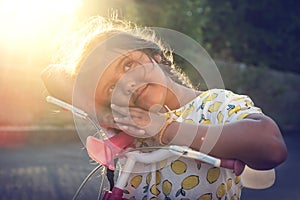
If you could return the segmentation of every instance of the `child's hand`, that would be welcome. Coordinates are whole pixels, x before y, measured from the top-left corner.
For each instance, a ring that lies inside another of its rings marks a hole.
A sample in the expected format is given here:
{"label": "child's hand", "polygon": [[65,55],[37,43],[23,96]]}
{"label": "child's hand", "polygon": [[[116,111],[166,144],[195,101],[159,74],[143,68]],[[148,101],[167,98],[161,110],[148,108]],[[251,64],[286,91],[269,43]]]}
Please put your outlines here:
{"label": "child's hand", "polygon": [[114,120],[113,118],[112,111],[109,109],[100,109],[102,110],[97,110],[97,119],[100,124],[100,125],[102,128],[106,128],[119,129],[117,125],[116,125]]}
{"label": "child's hand", "polygon": [[232,169],[234,172],[236,176],[237,176],[241,175],[244,170],[245,166],[245,163],[239,160],[233,159],[221,159],[221,167],[227,168],[228,169]]}
{"label": "child's hand", "polygon": [[119,128],[128,134],[129,134],[136,137],[151,137],[155,136],[159,133],[163,126],[166,121],[166,119],[158,115],[158,114],[135,107],[123,107],[112,104],[111,107],[113,111],[114,120]]}

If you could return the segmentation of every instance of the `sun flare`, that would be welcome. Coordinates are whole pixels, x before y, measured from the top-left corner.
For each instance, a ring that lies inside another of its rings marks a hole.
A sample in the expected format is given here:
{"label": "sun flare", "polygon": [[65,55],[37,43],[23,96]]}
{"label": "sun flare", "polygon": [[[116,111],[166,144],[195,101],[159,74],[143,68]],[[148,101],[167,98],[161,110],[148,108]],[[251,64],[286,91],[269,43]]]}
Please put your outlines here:
{"label": "sun flare", "polygon": [[60,29],[64,29],[68,28],[65,24],[72,24],[72,20],[74,19],[74,14],[81,4],[81,0],[9,0],[0,0],[0,21],[1,25],[0,38],[0,44],[3,45],[22,45],[29,44],[33,42],[41,42],[41,40],[46,41]]}

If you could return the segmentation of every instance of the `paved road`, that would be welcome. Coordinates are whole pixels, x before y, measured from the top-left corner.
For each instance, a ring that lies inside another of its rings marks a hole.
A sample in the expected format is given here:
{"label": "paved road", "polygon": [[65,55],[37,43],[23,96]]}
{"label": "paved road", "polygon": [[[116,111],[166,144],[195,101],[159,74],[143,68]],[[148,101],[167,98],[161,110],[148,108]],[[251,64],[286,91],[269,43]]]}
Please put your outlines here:
{"label": "paved road", "polygon": [[[81,146],[78,142],[71,144],[52,145],[9,149],[1,149],[0,154],[1,165],[0,172],[0,199],[11,200],[16,200],[51,199],[56,200],[71,199],[84,178],[95,166],[90,164],[89,165],[89,160],[85,152],[81,150]],[[97,189],[98,183],[96,176],[88,185],[88,190],[83,191],[84,194],[78,199],[97,199]]]}
{"label": "paved road", "polygon": [[[85,151],[81,149],[82,145],[78,141],[56,144],[41,144],[27,145],[19,147],[7,148],[0,148],[0,200],[33,200],[37,199],[42,200],[68,200],[72,198],[84,178],[95,166],[89,163],[89,159]],[[300,200],[300,174],[298,170],[300,166],[299,154],[300,150],[300,133],[298,137],[295,133],[285,135],[289,151],[288,161],[277,168],[277,179],[275,184],[272,188],[265,190],[250,190],[244,189],[242,196],[242,200],[264,200],[268,199],[277,200]],[[88,184],[79,197],[79,199],[97,199],[98,187],[98,182],[99,178],[95,176]]]}
{"label": "paved road", "polygon": [[277,167],[276,172],[276,182],[271,188],[263,190],[243,190],[243,196],[242,200],[267,200],[265,199],[274,200],[300,200],[300,155],[299,157],[300,151],[300,132],[290,133],[285,135],[285,140],[287,144],[288,150],[288,157],[285,163]]}

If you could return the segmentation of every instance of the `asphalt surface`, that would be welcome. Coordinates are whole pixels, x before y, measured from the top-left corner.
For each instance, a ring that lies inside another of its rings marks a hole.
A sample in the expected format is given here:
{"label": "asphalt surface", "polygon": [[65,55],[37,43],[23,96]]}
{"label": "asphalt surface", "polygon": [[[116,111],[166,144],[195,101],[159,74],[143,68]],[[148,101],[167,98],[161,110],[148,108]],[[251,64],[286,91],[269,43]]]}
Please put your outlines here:
{"label": "asphalt surface", "polygon": [[[37,199],[42,200],[67,200],[71,199],[82,182],[89,172],[97,166],[90,163],[90,160],[82,146],[78,138],[74,137],[72,140],[65,140],[62,142],[54,142],[55,140],[48,142],[43,141],[32,143],[19,143],[16,145],[8,145],[0,147],[0,200],[33,200]],[[300,169],[300,161],[299,157],[300,147],[300,134],[294,133],[285,135],[285,139],[288,147],[289,155],[287,161],[281,165],[276,170],[277,177],[275,184],[271,188],[263,190],[254,190],[244,189],[242,195],[242,200],[264,200],[268,199],[277,200],[300,200],[300,174],[298,170]],[[80,194],[78,199],[97,199],[98,195],[99,181],[99,174],[95,174]]]}
{"label": "asphalt surface", "polygon": [[[2,149],[0,152],[1,159],[0,180],[0,199],[15,200],[51,199],[56,200],[71,199],[79,186],[85,177],[95,166],[89,163],[89,160],[85,152],[81,150],[81,146],[78,144],[65,144],[46,146],[24,147],[26,148]],[[84,189],[82,194],[79,199],[97,199],[97,189],[98,181],[94,181],[98,178],[94,177],[92,180],[94,183],[89,182],[86,189]]]}

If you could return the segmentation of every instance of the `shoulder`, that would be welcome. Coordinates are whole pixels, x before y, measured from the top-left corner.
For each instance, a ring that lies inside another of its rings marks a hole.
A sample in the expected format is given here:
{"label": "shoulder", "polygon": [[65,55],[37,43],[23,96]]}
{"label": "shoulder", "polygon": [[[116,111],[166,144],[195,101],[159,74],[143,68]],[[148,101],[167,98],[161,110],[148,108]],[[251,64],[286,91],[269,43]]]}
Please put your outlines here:
{"label": "shoulder", "polygon": [[223,89],[211,89],[201,93],[201,97],[202,103],[203,113],[207,115],[207,117],[212,119],[214,118],[219,119],[217,123],[221,123],[233,121],[240,120],[246,117],[251,114],[257,114],[262,112],[260,108],[256,107],[251,99],[248,95],[234,93],[234,92],[229,90]]}
{"label": "shoulder", "polygon": [[209,89],[209,90],[201,92],[201,94],[199,95],[201,99],[216,100],[218,100],[224,102],[224,103],[244,101],[250,101],[249,104],[251,101],[251,105],[253,105],[253,102],[249,96],[244,94],[239,94],[234,92],[230,90],[224,89]]}
{"label": "shoulder", "polygon": [[223,89],[213,88],[215,89],[211,89],[204,91],[203,90],[199,96],[201,97],[205,97],[209,96],[217,98],[216,97],[218,96],[231,97],[229,96],[238,95],[233,92],[229,90]]}

